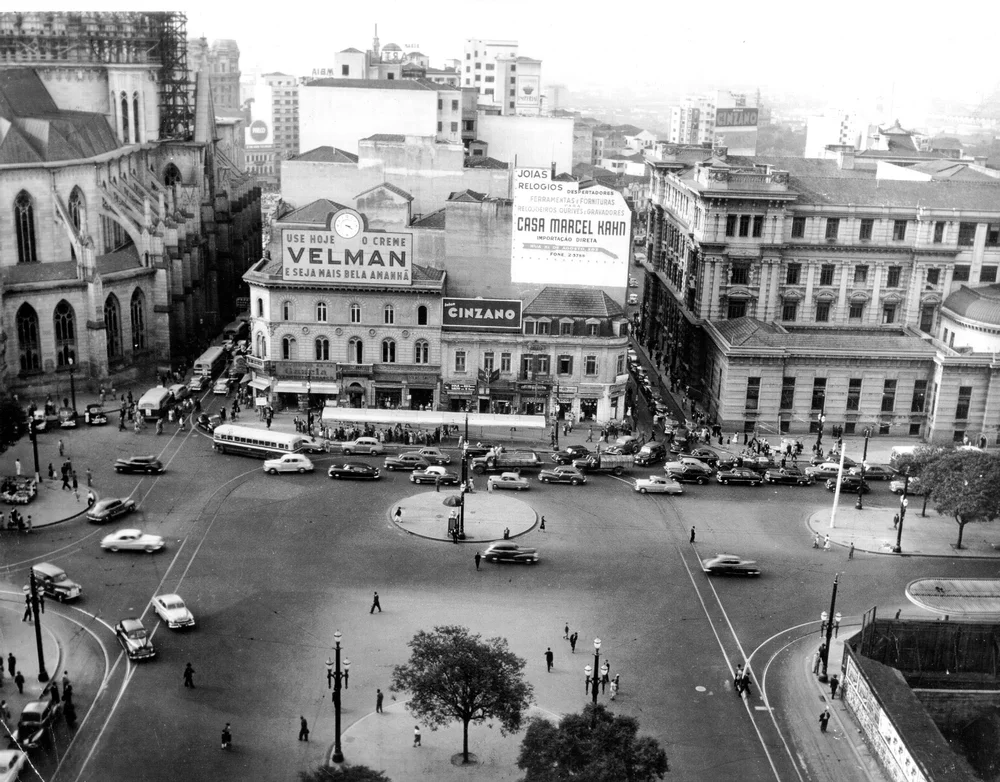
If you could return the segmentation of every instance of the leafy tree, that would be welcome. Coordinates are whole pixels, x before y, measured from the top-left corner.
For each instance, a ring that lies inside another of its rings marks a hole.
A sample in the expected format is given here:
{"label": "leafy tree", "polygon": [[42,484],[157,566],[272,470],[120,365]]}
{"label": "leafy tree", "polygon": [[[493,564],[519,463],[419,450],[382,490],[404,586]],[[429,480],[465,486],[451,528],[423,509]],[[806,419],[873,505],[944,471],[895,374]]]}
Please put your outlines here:
{"label": "leafy tree", "polygon": [[300,782],[392,782],[389,778],[382,772],[363,765],[344,765],[339,767],[333,766],[321,766],[311,771],[300,771],[299,776]]}
{"label": "leafy tree", "polygon": [[14,444],[27,430],[27,417],[25,409],[9,395],[5,394],[0,397],[0,442],[5,446]]}
{"label": "leafy tree", "polygon": [[1000,515],[1000,458],[992,454],[978,451],[956,451],[945,455],[927,465],[922,472],[921,481],[925,491],[929,492],[936,509],[940,513],[953,516],[959,528],[957,548],[961,548],[964,526],[971,521],[991,521]]}
{"label": "leafy tree", "polygon": [[[947,454],[955,453],[954,447],[948,446],[939,446],[923,445],[915,448],[912,454],[907,454],[897,457],[893,466],[902,473],[908,474],[911,480],[920,477],[928,465]],[[926,517],[927,504],[930,492],[925,490],[923,494],[923,505],[920,516]]]}
{"label": "leafy tree", "polygon": [[433,632],[419,631],[408,644],[412,651],[410,659],[406,664],[393,668],[392,689],[411,693],[407,707],[410,713],[433,730],[456,719],[463,723],[463,762],[469,763],[469,722],[482,723],[488,719],[497,720],[503,735],[520,730],[524,710],[533,702],[533,687],[524,680],[525,661],[509,651],[506,639],[492,638],[485,641],[462,626],[436,626]]}
{"label": "leafy tree", "polygon": [[[669,768],[665,751],[655,738],[638,736],[638,723],[634,718],[612,714],[602,705],[587,704],[583,712],[565,715],[557,725],[537,717],[530,722],[520,750],[517,766],[527,772],[522,782],[561,782],[566,779],[575,782],[648,782],[662,778]],[[596,727],[591,726],[596,717]]]}

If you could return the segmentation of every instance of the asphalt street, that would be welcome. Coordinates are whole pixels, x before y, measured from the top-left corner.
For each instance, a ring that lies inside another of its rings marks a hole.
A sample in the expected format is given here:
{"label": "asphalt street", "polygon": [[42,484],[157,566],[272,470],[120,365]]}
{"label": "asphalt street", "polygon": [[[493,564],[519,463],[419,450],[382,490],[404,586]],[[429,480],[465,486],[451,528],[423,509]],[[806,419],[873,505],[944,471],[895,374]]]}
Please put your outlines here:
{"label": "asphalt street", "polygon": [[[333,457],[318,457],[315,474],[267,476],[256,460],[215,454],[207,437],[192,431],[156,437],[151,428],[138,435],[109,427],[67,433],[66,444],[76,460],[92,466],[101,496],[130,496],[140,504],[137,514],[106,529],[75,519],[2,547],[3,594],[18,594],[29,562],[44,559],[59,563],[86,590],[80,602],[48,610],[87,624],[78,641],[105,670],[92,672],[86,719],[73,740],[38,758],[41,777],[47,780],[296,779],[298,771],[323,763],[333,742],[334,715],[325,671],[335,631],[342,631],[344,656],[352,661],[343,717],[345,730],[374,711],[376,687],[388,692],[392,667],[408,659],[407,643],[418,630],[458,623],[486,636],[502,635],[525,660],[539,709],[556,714],[578,710],[586,703],[583,667],[593,661],[592,638],[602,638],[601,654],[623,686],[612,708],[634,717],[666,747],[673,781],[736,778],[751,780],[798,779],[802,775],[784,710],[765,711],[757,688],[749,702],[734,697],[730,681],[736,665],[749,658],[756,676],[779,651],[772,639],[816,635],[819,612],[828,608],[834,574],[841,573],[838,607],[847,621],[877,604],[899,604],[905,583],[921,575],[986,576],[996,570],[992,562],[833,556],[813,548],[805,522],[810,512],[832,500],[821,487],[687,485],[683,496],[637,495],[627,481],[596,475],[586,486],[545,485],[516,496],[548,520],[544,532],[535,527],[518,539],[541,550],[538,566],[473,565],[473,548],[407,534],[390,521],[392,507],[415,490],[405,473],[389,473],[378,483],[331,482],[323,469]],[[141,616],[158,650],[157,659],[133,665],[124,660],[109,627],[125,616]],[[101,552],[96,543],[104,532],[127,525],[166,536],[167,549],[155,555]],[[699,569],[699,559],[725,550],[759,561],[765,573],[759,580],[709,580]],[[197,627],[175,632],[160,626],[147,604],[154,594],[179,591],[195,614]],[[110,466],[117,455],[159,453],[168,470],[160,477],[115,475]],[[865,504],[890,508],[899,501],[878,484]],[[222,753],[217,739],[224,723],[232,723],[234,748]],[[566,623],[581,635],[575,656],[562,635]],[[309,720],[312,741],[296,741],[300,714]],[[181,674],[187,661],[195,668],[195,689],[184,688]],[[373,592],[379,591],[383,612],[369,614]],[[547,674],[543,652],[552,646],[555,668]],[[634,474],[662,472],[660,465]]]}

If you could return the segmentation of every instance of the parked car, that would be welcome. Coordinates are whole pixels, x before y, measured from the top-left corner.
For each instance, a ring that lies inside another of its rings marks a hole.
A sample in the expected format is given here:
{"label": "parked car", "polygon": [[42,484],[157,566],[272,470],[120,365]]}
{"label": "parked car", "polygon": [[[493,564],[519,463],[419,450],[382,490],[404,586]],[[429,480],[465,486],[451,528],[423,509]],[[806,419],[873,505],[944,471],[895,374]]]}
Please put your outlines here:
{"label": "parked car", "polygon": [[197,393],[206,389],[209,385],[211,381],[210,376],[195,374],[188,383],[189,390],[193,393]]}
{"label": "parked car", "polygon": [[445,465],[450,464],[452,460],[451,456],[445,453],[438,448],[434,447],[426,447],[420,449],[416,452],[432,465]]}
{"label": "parked car", "polygon": [[314,454],[321,454],[326,452],[326,445],[325,441],[312,437],[304,437],[300,447],[300,451],[305,453]]}
{"label": "parked car", "polygon": [[575,486],[587,483],[586,477],[577,467],[566,465],[559,465],[552,468],[544,469],[539,472],[538,478],[540,482],[547,483],[568,483]]}
{"label": "parked car", "polygon": [[192,627],[196,624],[193,615],[179,595],[175,594],[156,595],[151,602],[151,606],[159,618],[171,629],[176,629],[184,627]]}
{"label": "parked car", "polygon": [[345,455],[358,454],[366,454],[379,455],[385,452],[383,444],[373,437],[359,437],[352,441],[349,441],[342,444],[342,450]]}
{"label": "parked car", "polygon": [[[924,491],[919,478],[910,478],[906,489],[908,495],[922,495]],[[902,495],[904,488],[904,484],[905,478],[898,478],[890,482],[890,489],[893,493]]]}
{"label": "parked car", "polygon": [[[862,494],[869,493],[871,489],[869,484],[861,479],[860,475],[853,475],[845,474],[842,479],[840,485],[841,491],[848,493],[856,493],[860,490]],[[837,487],[837,480],[835,476],[827,480],[825,485],[828,491],[834,491]]]}
{"label": "parked car", "polygon": [[647,478],[641,478],[636,480],[634,490],[642,494],[651,493],[662,493],[674,495],[678,495],[683,493],[683,488],[677,480],[668,477],[652,475]]}
{"label": "parked car", "polygon": [[87,520],[96,523],[106,523],[135,511],[136,507],[135,501],[128,498],[104,498],[96,502],[87,512]]}
{"label": "parked car", "polygon": [[764,480],[769,483],[793,485],[810,485],[815,482],[815,478],[796,467],[786,467],[784,468],[773,468],[766,471],[764,475]]}
{"label": "parked car", "polygon": [[27,761],[27,756],[25,752],[18,749],[0,750],[0,782],[16,782]]}
{"label": "parked car", "polygon": [[195,425],[199,429],[210,434],[222,423],[221,416],[217,414],[210,415],[204,412],[199,414]]}
{"label": "parked car", "polygon": [[36,585],[46,596],[54,598],[60,602],[78,598],[82,593],[82,587],[68,578],[66,572],[60,567],[47,562],[41,562],[31,566],[35,577]]}
{"label": "parked car", "polygon": [[716,477],[717,482],[726,485],[733,483],[742,483],[757,487],[762,481],[762,476],[756,471],[746,468],[736,468],[731,470],[719,472]]}
{"label": "parked car", "polygon": [[[810,464],[814,466],[820,465],[826,463],[834,464],[839,466],[840,462],[840,457],[838,453],[834,452],[830,452],[823,456],[814,455],[810,460]],[[843,463],[845,470],[851,467],[857,466],[857,462],[850,457],[845,455]]]}
{"label": "parked car", "polygon": [[434,484],[439,483],[443,485],[458,485],[460,482],[460,476],[456,473],[448,471],[441,465],[432,465],[422,469],[415,469],[410,476],[410,481],[417,484],[430,483]]}
{"label": "parked car", "polygon": [[302,454],[296,453],[285,454],[278,458],[265,460],[263,464],[263,470],[267,473],[272,475],[282,472],[295,472],[302,473],[314,471],[314,464],[309,458]]}
{"label": "parked car", "polygon": [[359,462],[346,462],[332,464],[328,470],[328,476],[333,479],[345,479],[378,480],[381,476],[380,470],[375,466]]}
{"label": "parked car", "polygon": [[628,281],[628,287],[633,288],[639,287],[638,286],[638,282],[636,278],[631,276],[629,276]]}
{"label": "parked car", "polygon": [[[889,465],[881,464],[867,464],[864,468],[864,478],[867,480],[887,480],[891,481],[897,478],[898,472]],[[862,475],[862,468],[860,465],[851,468],[848,474],[855,475]]]}
{"label": "parked car", "polygon": [[488,487],[495,489],[511,489],[520,491],[530,488],[529,481],[516,473],[510,472],[505,472],[498,475],[491,475],[488,480]]}
{"label": "parked car", "polygon": [[108,419],[102,405],[97,403],[93,403],[86,406],[84,416],[84,420],[87,425],[94,426],[107,424]]}
{"label": "parked car", "polygon": [[484,550],[483,559],[488,562],[509,562],[535,564],[540,560],[536,548],[523,547],[516,543],[508,541],[503,541],[492,544]]}
{"label": "parked car", "polygon": [[630,293],[626,302],[630,305],[638,305],[638,295],[635,293]]}
{"label": "parked car", "polygon": [[835,464],[830,462],[825,462],[818,465],[811,466],[805,468],[805,472],[817,480],[837,477],[840,472],[839,464]]}
{"label": "parked car", "polygon": [[703,559],[702,564],[703,571],[710,575],[730,575],[761,576],[761,571],[754,561],[744,560],[737,556],[729,554],[718,554],[714,557]]}
{"label": "parked car", "polygon": [[226,376],[222,376],[214,383],[212,391],[216,395],[224,395],[228,394],[230,381]]}
{"label": "parked car", "polygon": [[387,456],[383,466],[388,470],[406,470],[425,469],[431,464],[418,453],[414,452],[410,452],[392,456]]}
{"label": "parked car", "polygon": [[147,534],[135,529],[122,529],[104,537],[100,544],[101,548],[116,552],[123,550],[135,550],[151,553],[161,550],[165,544],[164,538],[158,535]]}
{"label": "parked car", "polygon": [[130,660],[152,659],[157,653],[141,621],[136,618],[126,618],[115,625],[115,635],[126,654]]}
{"label": "parked car", "polygon": [[694,448],[687,452],[681,452],[680,457],[690,457],[703,462],[711,467],[715,467],[718,463],[720,457],[714,450],[704,447]]}
{"label": "parked car", "polygon": [[590,449],[583,445],[569,445],[564,448],[551,454],[552,461],[560,465],[569,464],[577,459],[586,457],[591,453]]}
{"label": "parked car", "polygon": [[50,700],[30,701],[24,706],[16,727],[10,735],[10,739],[13,745],[18,746],[25,750],[35,749],[41,744],[56,715],[60,713],[62,704],[57,704]]}
{"label": "parked car", "polygon": [[117,459],[114,465],[115,471],[121,473],[135,473],[156,474],[164,472],[164,466],[158,458],[152,455],[147,455],[143,456],[135,456]]}

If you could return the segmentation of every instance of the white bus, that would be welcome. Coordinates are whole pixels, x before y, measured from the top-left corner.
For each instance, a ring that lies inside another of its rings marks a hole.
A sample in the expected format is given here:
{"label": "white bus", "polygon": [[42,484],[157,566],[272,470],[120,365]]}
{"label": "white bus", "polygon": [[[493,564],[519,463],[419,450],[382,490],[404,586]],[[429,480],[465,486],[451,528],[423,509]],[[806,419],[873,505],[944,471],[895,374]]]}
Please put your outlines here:
{"label": "white bus", "polygon": [[207,349],[195,362],[193,366],[193,374],[213,377],[219,373],[225,366],[227,362],[227,354],[223,347],[219,346],[215,346]]}
{"label": "white bus", "polygon": [[174,400],[173,396],[168,388],[160,385],[145,392],[138,402],[138,408],[140,413],[146,421],[153,421],[166,417],[168,411]]}
{"label": "white bus", "polygon": [[220,453],[230,453],[249,456],[262,459],[273,458],[289,453],[303,452],[308,438],[302,435],[293,433],[283,433],[264,429],[228,424],[222,424],[213,430],[213,448]]}

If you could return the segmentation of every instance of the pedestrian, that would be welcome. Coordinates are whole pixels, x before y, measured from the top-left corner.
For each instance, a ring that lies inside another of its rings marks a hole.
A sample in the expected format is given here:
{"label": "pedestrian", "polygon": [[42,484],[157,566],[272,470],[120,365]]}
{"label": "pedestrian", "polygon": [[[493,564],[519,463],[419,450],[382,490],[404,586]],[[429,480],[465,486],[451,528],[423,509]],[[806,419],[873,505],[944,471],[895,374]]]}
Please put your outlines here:
{"label": "pedestrian", "polygon": [[74,730],[76,726],[76,714],[75,707],[72,701],[64,698],[63,715],[69,728]]}
{"label": "pedestrian", "polygon": [[618,683],[617,678],[611,681],[610,686],[611,691],[610,700],[615,700],[618,690]]}
{"label": "pedestrian", "polygon": [[86,474],[87,482],[88,487],[92,486],[92,472],[89,466],[86,470]]}
{"label": "pedestrian", "polygon": [[750,673],[748,667],[744,672],[742,677],[741,684],[741,693],[745,693],[748,698],[751,694],[750,691],[750,687],[752,682]]}
{"label": "pedestrian", "polygon": [[22,467],[20,459],[16,457],[15,462],[15,468],[16,476],[20,477],[22,473]]}
{"label": "pedestrian", "polygon": [[830,712],[829,707],[826,707],[819,717],[819,720],[821,732],[827,732],[827,726],[830,719]]}
{"label": "pedestrian", "polygon": [[739,663],[733,678],[733,687],[737,695],[741,695],[743,676],[743,664]]}
{"label": "pedestrian", "polygon": [[7,659],[7,663],[8,667],[9,675],[13,676],[16,671],[16,659],[13,653],[9,653]]}
{"label": "pedestrian", "polygon": [[231,747],[232,737],[230,727],[230,723],[226,723],[221,734],[221,749],[228,749]]}
{"label": "pedestrian", "polygon": [[575,647],[577,642],[578,636],[578,632],[574,631],[570,636],[571,653],[575,653]]}
{"label": "pedestrian", "polygon": [[300,715],[300,728],[298,736],[298,741],[304,741],[308,742],[309,731],[308,726],[307,720],[304,716]]}
{"label": "pedestrian", "polygon": [[58,439],[58,452],[60,457],[64,457],[64,444],[62,439]]}
{"label": "pedestrian", "polygon": [[0,723],[6,729],[12,719],[12,715],[7,705],[5,700],[0,700]]}
{"label": "pedestrian", "polygon": [[480,569],[481,555],[479,551],[477,551],[474,556],[475,566],[477,571]]}
{"label": "pedestrian", "polygon": [[69,479],[69,475],[68,471],[63,471],[62,476],[62,483],[61,490],[71,490]]}
{"label": "pedestrian", "polygon": [[601,690],[602,694],[605,692],[606,688],[610,682],[610,661],[607,659],[603,667],[603,672],[601,680]]}
{"label": "pedestrian", "polygon": [[[26,521],[26,532],[29,533],[32,531],[32,516],[29,514]],[[42,599],[42,595],[40,595],[40,600]]]}
{"label": "pedestrian", "polygon": [[60,695],[57,683],[53,681],[49,686],[49,692],[52,704],[55,705],[60,703]]}
{"label": "pedestrian", "polygon": [[188,662],[184,670],[183,674],[184,686],[188,688],[194,688],[193,679],[194,670],[190,662]]}
{"label": "pedestrian", "polygon": [[487,489],[489,494],[492,494],[494,491],[494,484],[492,480],[487,480]]}
{"label": "pedestrian", "polygon": [[544,515],[542,515],[541,518],[540,525],[540,529],[541,531],[545,531],[546,527],[546,521]]}
{"label": "pedestrian", "polygon": [[37,596],[38,600],[38,604],[40,612],[44,614],[44,592],[39,590]]}
{"label": "pedestrian", "polygon": [[92,490],[88,490],[87,497],[87,503],[88,507],[92,507],[96,501],[96,496]]}
{"label": "pedestrian", "polygon": [[853,541],[852,540],[850,547],[848,557],[849,561],[853,559],[855,549],[855,545]]}
{"label": "pedestrian", "polygon": [[61,681],[64,691],[70,684],[70,679],[68,675],[68,671],[64,671],[64,675],[61,677]]}
{"label": "pedestrian", "polygon": [[823,551],[828,553],[831,549],[830,537],[828,533],[824,538]]}
{"label": "pedestrian", "polygon": [[690,538],[689,542],[692,544],[695,543],[696,535],[696,530],[694,526],[692,526],[690,532]]}
{"label": "pedestrian", "polygon": [[569,639],[569,627],[567,622],[564,627],[564,639]]}
{"label": "pedestrian", "polygon": [[593,442],[593,428],[592,426],[588,428],[588,436],[586,442]]}
{"label": "pedestrian", "polygon": [[421,746],[421,733],[418,724],[414,729],[414,737],[413,746],[417,747]]}
{"label": "pedestrian", "polygon": [[18,689],[19,694],[23,694],[23,689],[25,681],[23,674],[18,670],[14,677],[14,682]]}
{"label": "pedestrian", "polygon": [[830,679],[831,700],[836,699],[836,695],[840,684],[839,677],[836,673]]}
{"label": "pedestrian", "polygon": [[403,510],[401,506],[397,506],[393,515],[394,522],[399,523],[401,522],[402,510]]}
{"label": "pedestrian", "polygon": [[554,655],[550,647],[549,647],[545,653],[545,657],[547,668],[547,672],[551,672],[553,665],[554,659]]}
{"label": "pedestrian", "polygon": [[509,539],[510,535],[510,532],[509,527],[504,529],[503,535],[503,539],[505,540]]}
{"label": "pedestrian", "polygon": [[893,527],[894,529],[898,527],[899,521],[899,515],[898,513],[894,515],[893,522]]}
{"label": "pedestrian", "polygon": [[53,464],[50,462],[48,466],[48,476],[50,480],[54,480],[55,476],[55,472]]}
{"label": "pedestrian", "polygon": [[373,601],[370,611],[370,614],[373,614],[376,608],[378,609],[381,614],[382,611],[379,599],[378,591],[374,592]]}
{"label": "pedestrian", "polygon": [[32,611],[31,598],[30,594],[25,594],[25,609],[24,613],[22,617],[22,622],[32,622]]}
{"label": "pedestrian", "polygon": [[817,549],[821,547],[821,542],[819,532],[815,533],[813,544],[813,548],[817,548]]}
{"label": "pedestrian", "polygon": [[900,619],[901,613],[901,609],[898,609],[896,613],[894,618],[897,620]]}
{"label": "pedestrian", "polygon": [[384,695],[380,689],[377,689],[376,696],[376,713],[383,713],[383,703]]}
{"label": "pedestrian", "polygon": [[73,688],[71,684],[67,682],[64,686],[62,693],[62,697],[64,704],[68,705],[71,703],[72,699]]}

